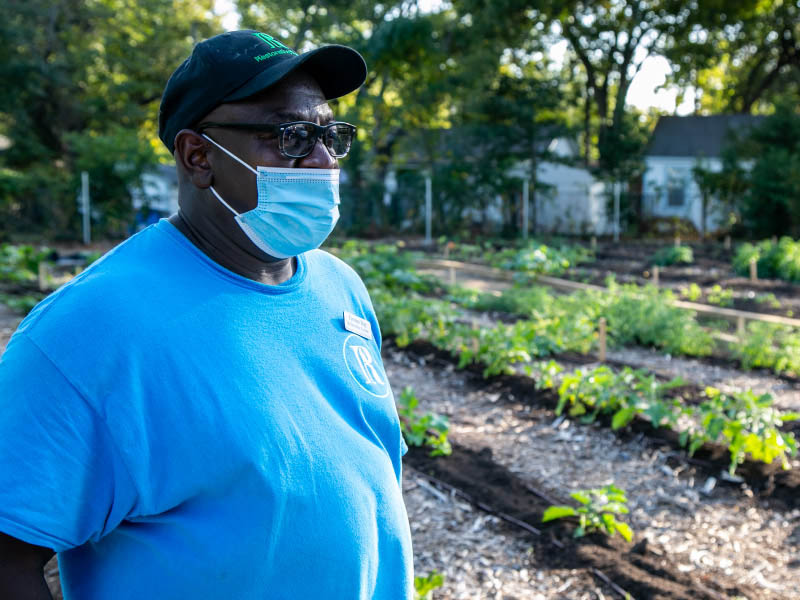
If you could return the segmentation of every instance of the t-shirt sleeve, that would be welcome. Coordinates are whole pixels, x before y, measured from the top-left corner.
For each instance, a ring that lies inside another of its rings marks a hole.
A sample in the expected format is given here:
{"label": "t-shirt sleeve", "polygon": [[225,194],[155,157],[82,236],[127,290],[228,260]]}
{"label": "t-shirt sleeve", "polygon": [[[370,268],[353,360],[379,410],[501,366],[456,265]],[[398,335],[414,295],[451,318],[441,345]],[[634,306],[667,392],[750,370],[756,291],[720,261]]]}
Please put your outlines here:
{"label": "t-shirt sleeve", "polygon": [[37,345],[22,333],[16,333],[0,360],[0,531],[29,543],[47,547],[59,552],[100,538],[119,524],[132,509],[136,501],[135,487],[105,423],[90,404],[40,349]]}

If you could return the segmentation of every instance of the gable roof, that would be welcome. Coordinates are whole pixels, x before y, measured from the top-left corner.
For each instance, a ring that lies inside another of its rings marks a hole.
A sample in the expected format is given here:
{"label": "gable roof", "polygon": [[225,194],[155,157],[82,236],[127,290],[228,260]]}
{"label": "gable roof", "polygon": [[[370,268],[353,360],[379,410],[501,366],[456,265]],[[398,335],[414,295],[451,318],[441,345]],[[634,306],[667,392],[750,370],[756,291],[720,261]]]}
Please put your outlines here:
{"label": "gable roof", "polygon": [[698,116],[660,116],[652,135],[645,155],[652,156],[668,156],[715,157],[720,156],[729,134],[743,135],[750,129],[761,122],[766,117],[742,114],[730,114],[726,115]]}

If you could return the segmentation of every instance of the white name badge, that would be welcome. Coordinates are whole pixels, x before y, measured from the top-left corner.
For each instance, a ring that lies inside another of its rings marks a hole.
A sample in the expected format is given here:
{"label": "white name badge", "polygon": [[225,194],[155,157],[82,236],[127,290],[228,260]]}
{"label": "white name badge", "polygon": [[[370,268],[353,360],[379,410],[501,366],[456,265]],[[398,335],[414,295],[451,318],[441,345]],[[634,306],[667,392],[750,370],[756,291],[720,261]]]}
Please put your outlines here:
{"label": "white name badge", "polygon": [[344,326],[347,331],[349,331],[366,339],[372,339],[372,333],[370,325],[368,321],[353,314],[347,311],[344,311]]}

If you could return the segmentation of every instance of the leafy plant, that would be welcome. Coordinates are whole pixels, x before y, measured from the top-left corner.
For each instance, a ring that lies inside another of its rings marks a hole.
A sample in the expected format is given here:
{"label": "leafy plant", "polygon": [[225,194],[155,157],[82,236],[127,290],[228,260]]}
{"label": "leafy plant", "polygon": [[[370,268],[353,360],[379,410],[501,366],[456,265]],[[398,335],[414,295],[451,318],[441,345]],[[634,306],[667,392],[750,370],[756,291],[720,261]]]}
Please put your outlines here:
{"label": "leafy plant", "polygon": [[691,283],[689,287],[681,289],[681,295],[691,302],[695,302],[699,300],[702,296],[702,290],[699,285],[695,283]]}
{"label": "leafy plant", "polygon": [[446,416],[431,413],[419,414],[417,410],[419,401],[411,387],[407,385],[403,390],[397,404],[398,412],[400,419],[402,432],[406,442],[410,446],[428,446],[432,448],[430,456],[437,456],[448,455],[452,453],[452,448],[447,438],[449,430],[449,421]]}
{"label": "leafy plant", "polygon": [[651,256],[650,260],[651,264],[661,266],[670,266],[680,264],[692,264],[694,261],[692,248],[688,246],[674,246],[674,245],[659,249]]}
{"label": "leafy plant", "polygon": [[578,517],[578,525],[573,534],[576,539],[594,531],[600,531],[612,537],[616,532],[628,542],[632,541],[633,531],[627,523],[617,520],[617,515],[628,513],[626,492],[613,484],[609,484],[601,488],[581,490],[572,493],[571,497],[580,504],[577,508],[564,505],[549,506],[543,514],[542,522],[546,522],[567,517]]}
{"label": "leafy plant", "polygon": [[715,388],[708,387],[704,392],[708,398],[698,406],[687,408],[685,413],[695,418],[690,420],[690,428],[681,433],[680,439],[691,455],[705,442],[723,442],[727,447],[731,456],[729,470],[732,475],[748,454],[753,459],[770,464],[775,460],[780,460],[783,469],[790,469],[787,455],[796,456],[798,446],[793,434],[781,431],[780,427],[785,422],[800,419],[800,413],[782,413],[772,406],[772,397],[768,394],[757,395],[750,391],[731,394],[726,394]]}
{"label": "leafy plant", "polygon": [[8,294],[0,294],[0,303],[5,304],[15,312],[25,315],[29,312],[41,301],[44,296],[40,294],[12,295]]}
{"label": "leafy plant", "polygon": [[433,571],[426,576],[415,576],[414,580],[415,596],[415,600],[432,600],[433,596],[432,595],[433,590],[441,587],[444,583],[444,576],[434,569]]}
{"label": "leafy plant", "polygon": [[729,307],[734,305],[733,297],[733,290],[727,289],[723,289],[719,284],[715,284],[708,293],[707,299],[709,303],[723,307]]}
{"label": "leafy plant", "polygon": [[793,328],[777,324],[753,321],[747,325],[747,334],[740,343],[731,345],[731,351],[734,357],[739,360],[743,369],[750,369],[756,367],[770,368],[777,373],[800,373],[800,332]]}
{"label": "leafy plant", "polygon": [[38,276],[39,263],[46,260],[52,251],[47,248],[36,249],[29,245],[21,245],[1,244],[0,249],[0,281],[4,280],[12,282],[35,281]]}
{"label": "leafy plant", "polygon": [[750,271],[750,261],[754,259],[757,263],[757,273],[760,278],[777,278],[794,282],[800,282],[800,241],[796,241],[789,237],[783,237],[776,243],[771,240],[764,240],[755,244],[746,243],[741,245],[734,256],[733,263],[734,271],[743,276],[748,276]]}

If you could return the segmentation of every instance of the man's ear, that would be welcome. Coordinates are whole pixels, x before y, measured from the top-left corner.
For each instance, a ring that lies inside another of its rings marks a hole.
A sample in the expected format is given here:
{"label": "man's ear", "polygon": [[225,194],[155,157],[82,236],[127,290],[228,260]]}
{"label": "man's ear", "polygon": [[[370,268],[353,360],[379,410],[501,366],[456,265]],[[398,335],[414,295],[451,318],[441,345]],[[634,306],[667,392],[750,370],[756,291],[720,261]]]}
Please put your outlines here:
{"label": "man's ear", "polygon": [[188,175],[192,183],[198,188],[205,189],[213,185],[213,174],[207,153],[209,149],[209,144],[206,139],[196,132],[189,129],[182,129],[176,136],[174,157]]}

